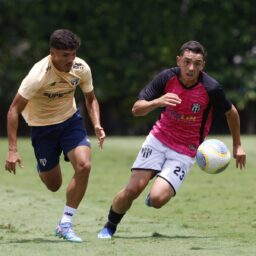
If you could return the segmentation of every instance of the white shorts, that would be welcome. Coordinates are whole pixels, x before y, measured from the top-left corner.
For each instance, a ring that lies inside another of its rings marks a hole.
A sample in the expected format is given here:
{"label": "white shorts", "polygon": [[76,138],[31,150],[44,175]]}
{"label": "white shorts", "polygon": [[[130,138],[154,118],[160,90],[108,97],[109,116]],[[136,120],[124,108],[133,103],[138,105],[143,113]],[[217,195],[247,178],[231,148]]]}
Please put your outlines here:
{"label": "white shorts", "polygon": [[182,183],[185,179],[192,167],[196,159],[183,154],[181,154],[168,147],[162,143],[151,134],[149,134],[144,142],[140,151],[134,163],[133,162],[132,170],[152,170],[156,172],[157,176],[161,177],[167,181],[173,188],[175,192],[179,189]]}

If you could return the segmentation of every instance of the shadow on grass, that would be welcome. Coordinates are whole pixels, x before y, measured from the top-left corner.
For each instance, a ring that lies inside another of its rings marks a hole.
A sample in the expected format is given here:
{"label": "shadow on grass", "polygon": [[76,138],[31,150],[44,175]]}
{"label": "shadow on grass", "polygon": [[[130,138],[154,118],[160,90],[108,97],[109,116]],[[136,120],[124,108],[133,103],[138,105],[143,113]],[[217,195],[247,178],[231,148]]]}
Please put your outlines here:
{"label": "shadow on grass", "polygon": [[[113,240],[114,239],[153,239],[199,239],[204,239],[215,238],[215,236],[183,236],[179,235],[175,236],[169,236],[155,232],[150,235],[146,236],[114,236]],[[3,244],[17,244],[36,243],[40,244],[45,243],[70,243],[63,239],[57,239],[55,240],[51,239],[35,238],[33,239],[24,239],[10,240],[4,241],[6,240],[0,240],[0,245]]]}
{"label": "shadow on grass", "polygon": [[67,243],[67,241],[63,239],[58,240],[58,239],[55,240],[39,238],[35,238],[33,239],[24,239],[10,240],[6,241],[2,240],[2,242],[0,239],[0,244],[15,244],[36,243],[40,244],[41,243]]}
{"label": "shadow on grass", "polygon": [[114,239],[139,239],[146,238],[165,239],[191,239],[195,238],[196,239],[200,238],[202,239],[215,238],[215,236],[183,236],[179,235],[175,236],[170,236],[162,234],[155,232],[151,234],[153,235],[145,236],[114,236]]}

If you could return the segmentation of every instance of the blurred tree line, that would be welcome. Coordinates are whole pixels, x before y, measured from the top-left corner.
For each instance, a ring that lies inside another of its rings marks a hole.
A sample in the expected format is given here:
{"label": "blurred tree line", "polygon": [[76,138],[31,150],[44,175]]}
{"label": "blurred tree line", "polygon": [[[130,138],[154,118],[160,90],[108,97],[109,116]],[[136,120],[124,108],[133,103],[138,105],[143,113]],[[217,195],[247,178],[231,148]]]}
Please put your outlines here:
{"label": "blurred tree line", "polygon": [[[256,0],[232,0],[228,1],[218,0],[176,0],[172,1],[162,0],[79,0],[75,1],[63,0],[0,0],[0,53],[0,135],[6,135],[6,114],[10,104],[22,80],[34,63],[48,54],[48,39],[53,30],[60,28],[68,28],[75,32],[82,40],[82,45],[77,56],[84,58],[91,67],[94,81],[95,90],[100,103],[102,115],[102,122],[108,134],[143,134],[149,131],[153,122],[159,113],[157,111],[145,117],[134,118],[131,113],[131,108],[141,88],[151,80],[162,69],[176,65],[176,57],[181,44],[189,40],[198,40],[206,47],[208,54],[206,72],[213,76],[224,86],[228,96],[239,110],[241,117],[241,129],[243,133],[255,133],[256,127]],[[21,118],[19,135],[27,135],[30,131]],[[79,91],[76,95],[79,107],[84,110],[81,94]],[[213,127],[213,131],[220,132],[226,132],[226,125],[221,128]],[[224,118],[218,117],[218,122],[225,122]],[[86,124],[87,129],[91,129],[90,124]]]}

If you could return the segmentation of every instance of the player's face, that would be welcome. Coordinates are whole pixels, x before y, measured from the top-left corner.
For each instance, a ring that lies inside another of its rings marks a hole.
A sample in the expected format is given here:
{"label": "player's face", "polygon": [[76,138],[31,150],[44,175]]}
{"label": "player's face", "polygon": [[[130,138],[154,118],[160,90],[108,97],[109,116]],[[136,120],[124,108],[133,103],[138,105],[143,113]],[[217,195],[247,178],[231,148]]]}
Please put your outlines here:
{"label": "player's face", "polygon": [[177,56],[177,64],[180,68],[180,75],[179,79],[184,85],[189,87],[190,86],[194,85],[197,81],[200,73],[203,69],[205,65],[205,62],[202,54],[191,52],[193,51],[186,50],[182,56]]}
{"label": "player's face", "polygon": [[53,48],[50,49],[51,58],[52,62],[57,69],[62,72],[68,72],[71,70],[73,63],[74,60],[76,56],[76,50],[61,50]]}

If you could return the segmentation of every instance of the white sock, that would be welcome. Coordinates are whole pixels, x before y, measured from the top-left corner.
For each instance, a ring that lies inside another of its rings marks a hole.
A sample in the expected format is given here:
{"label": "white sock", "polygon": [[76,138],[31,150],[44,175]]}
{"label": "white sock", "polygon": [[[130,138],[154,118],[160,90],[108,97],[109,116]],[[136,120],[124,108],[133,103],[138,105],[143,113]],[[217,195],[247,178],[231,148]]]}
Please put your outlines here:
{"label": "white sock", "polygon": [[67,222],[72,223],[73,216],[75,215],[77,209],[69,207],[70,206],[65,205],[62,218],[60,222],[61,223],[65,223]]}

